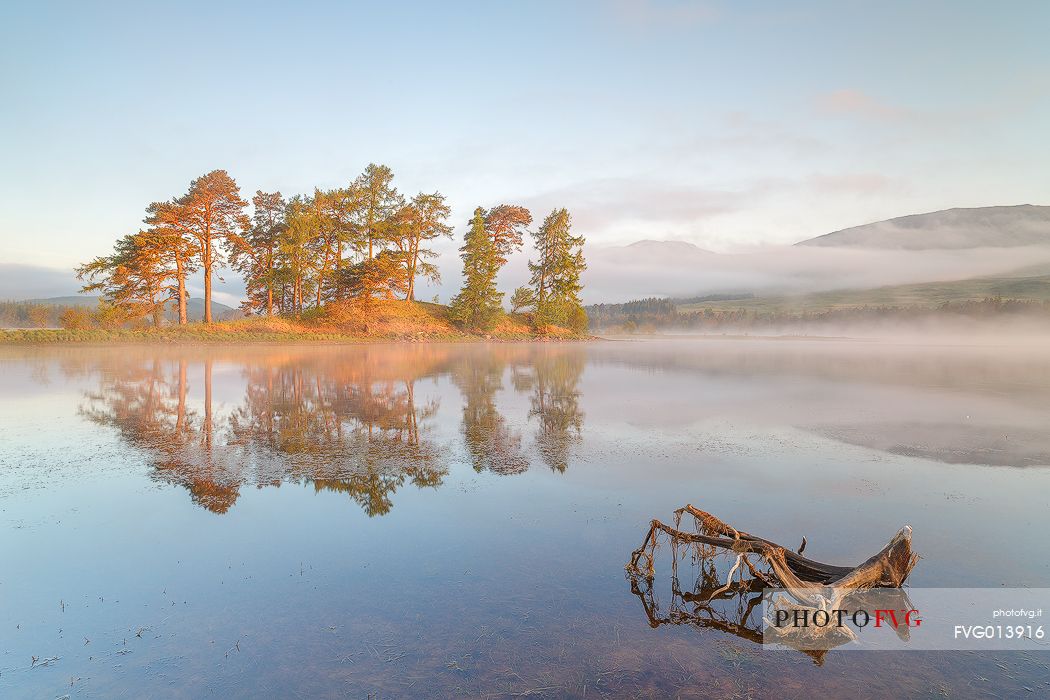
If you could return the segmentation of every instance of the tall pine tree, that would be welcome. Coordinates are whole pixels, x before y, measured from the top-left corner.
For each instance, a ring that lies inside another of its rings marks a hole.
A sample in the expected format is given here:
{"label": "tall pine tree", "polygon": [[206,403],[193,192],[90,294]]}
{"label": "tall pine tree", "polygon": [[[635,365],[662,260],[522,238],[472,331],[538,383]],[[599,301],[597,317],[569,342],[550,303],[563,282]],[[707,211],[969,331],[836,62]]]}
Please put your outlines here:
{"label": "tall pine tree", "polygon": [[248,313],[265,313],[268,317],[273,315],[275,298],[274,291],[277,285],[278,257],[280,240],[286,225],[286,212],[287,204],[280,192],[269,193],[257,191],[252,200],[254,209],[251,226],[241,235],[229,235],[230,249],[230,260],[233,267],[244,276],[247,300],[242,303],[242,308]]}
{"label": "tall pine tree", "polygon": [[496,277],[499,267],[499,254],[485,226],[486,211],[479,206],[475,211],[459,254],[463,262],[464,283],[460,292],[451,302],[449,312],[451,319],[465,328],[473,330],[486,330],[491,328],[502,313],[501,303],[503,294],[496,290]]}
{"label": "tall pine tree", "polygon": [[567,325],[579,333],[586,329],[586,315],[582,308],[580,294],[582,289],[581,274],[587,268],[582,251],[585,238],[571,234],[571,215],[562,207],[551,212],[533,235],[538,260],[529,264],[534,295],[535,327],[541,331],[549,325]]}

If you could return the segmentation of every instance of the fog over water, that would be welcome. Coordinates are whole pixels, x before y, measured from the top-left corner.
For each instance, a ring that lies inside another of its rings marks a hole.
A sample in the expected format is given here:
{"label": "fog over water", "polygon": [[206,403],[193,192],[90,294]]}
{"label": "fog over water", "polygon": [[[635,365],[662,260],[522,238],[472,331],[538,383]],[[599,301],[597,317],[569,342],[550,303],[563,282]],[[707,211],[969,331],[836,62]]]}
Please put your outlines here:
{"label": "fog over water", "polygon": [[758,295],[794,294],[843,289],[863,289],[902,284],[966,279],[984,276],[1010,274],[1047,274],[1047,269],[1025,271],[1050,264],[1050,247],[1042,246],[972,248],[959,250],[884,250],[795,246],[771,246],[721,253],[658,247],[643,249],[628,246],[617,248],[593,248],[588,250],[587,297],[594,302],[616,303],[652,296],[685,297],[715,293],[748,292]]}

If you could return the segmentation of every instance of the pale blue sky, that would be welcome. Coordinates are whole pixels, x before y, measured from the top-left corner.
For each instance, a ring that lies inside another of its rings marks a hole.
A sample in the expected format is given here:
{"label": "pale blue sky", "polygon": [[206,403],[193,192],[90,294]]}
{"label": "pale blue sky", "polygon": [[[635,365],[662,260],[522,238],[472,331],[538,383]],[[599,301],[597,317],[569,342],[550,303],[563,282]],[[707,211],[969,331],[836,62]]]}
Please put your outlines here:
{"label": "pale blue sky", "polygon": [[565,205],[593,244],[619,244],[643,238],[678,238],[720,250],[758,243],[786,243],[872,220],[956,206],[1050,202],[1050,2],[679,2],[671,0],[614,0],[609,2],[229,3],[5,2],[0,10],[0,76],[4,105],[0,113],[0,262],[67,267],[107,250],[117,236],[136,230],[146,203],[182,193],[192,178],[214,168],[227,168],[249,196],[258,188],[294,193],[345,184],[371,160],[391,165],[402,192],[439,189],[450,198],[459,235],[474,206],[510,201],[545,209]]}

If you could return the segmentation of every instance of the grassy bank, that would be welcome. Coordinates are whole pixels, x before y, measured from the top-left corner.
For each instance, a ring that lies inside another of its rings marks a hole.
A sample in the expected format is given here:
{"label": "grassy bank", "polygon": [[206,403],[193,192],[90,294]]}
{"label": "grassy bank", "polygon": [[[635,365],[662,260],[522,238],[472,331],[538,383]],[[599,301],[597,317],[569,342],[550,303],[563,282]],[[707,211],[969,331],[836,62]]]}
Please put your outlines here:
{"label": "grassy bank", "polygon": [[472,333],[461,330],[448,319],[446,306],[431,303],[377,300],[366,306],[352,305],[329,307],[300,319],[253,317],[210,324],[196,323],[149,328],[20,329],[0,331],[0,344],[101,343],[198,343],[283,342],[358,342],[381,341],[421,342],[524,341],[543,339],[579,340],[589,337],[558,327],[549,327],[541,334],[534,333],[526,314],[506,314],[492,329],[482,333]]}

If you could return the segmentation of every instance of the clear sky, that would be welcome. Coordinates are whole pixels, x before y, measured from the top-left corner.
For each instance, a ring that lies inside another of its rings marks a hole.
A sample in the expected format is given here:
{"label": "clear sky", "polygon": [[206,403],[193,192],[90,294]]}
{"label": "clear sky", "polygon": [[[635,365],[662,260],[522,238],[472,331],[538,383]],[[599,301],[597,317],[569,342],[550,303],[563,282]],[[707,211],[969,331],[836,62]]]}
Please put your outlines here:
{"label": "clear sky", "polygon": [[403,193],[439,190],[449,196],[459,236],[474,206],[511,202],[533,206],[539,218],[552,206],[567,206],[591,244],[621,244],[644,238],[687,240],[718,251],[759,243],[786,243],[873,220],[957,206],[1050,202],[1050,2],[689,2],[672,0],[472,2],[266,3],[10,2],[0,7],[0,153],[0,261],[66,268],[108,250],[115,237],[137,230],[146,203],[183,193],[192,178],[214,168],[227,168],[248,196],[258,189],[295,193],[347,184],[370,160],[391,165]]}

